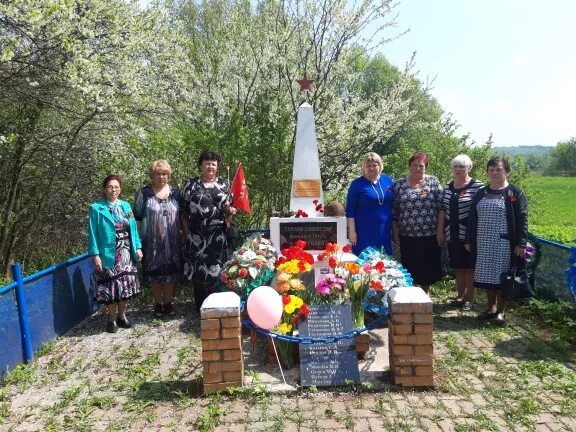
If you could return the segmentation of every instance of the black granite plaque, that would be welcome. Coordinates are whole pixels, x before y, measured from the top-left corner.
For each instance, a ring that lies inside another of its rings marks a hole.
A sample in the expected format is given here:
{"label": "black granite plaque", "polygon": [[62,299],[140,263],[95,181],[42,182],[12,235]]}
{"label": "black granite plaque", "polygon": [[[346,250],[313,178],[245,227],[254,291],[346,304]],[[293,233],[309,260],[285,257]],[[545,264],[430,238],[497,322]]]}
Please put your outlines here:
{"label": "black granite plaque", "polygon": [[[360,379],[354,338],[350,339],[341,339],[337,343],[323,344],[299,344],[301,386],[329,386],[346,385],[352,382],[359,383]],[[307,319],[299,324],[299,335],[305,337],[338,336],[353,330],[351,311],[350,305],[321,305],[310,307],[310,312]]]}
{"label": "black granite plaque", "polygon": [[306,250],[324,250],[327,243],[337,243],[337,222],[282,222],[279,224],[280,242],[281,248],[285,248],[291,246],[298,240],[303,240],[307,242]]}

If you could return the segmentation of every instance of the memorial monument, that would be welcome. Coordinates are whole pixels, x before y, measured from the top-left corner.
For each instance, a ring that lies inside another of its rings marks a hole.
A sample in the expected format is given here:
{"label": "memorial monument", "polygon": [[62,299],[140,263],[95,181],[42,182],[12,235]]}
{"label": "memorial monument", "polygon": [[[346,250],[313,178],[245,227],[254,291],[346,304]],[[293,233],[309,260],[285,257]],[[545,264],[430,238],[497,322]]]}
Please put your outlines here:
{"label": "memorial monument", "polygon": [[272,244],[279,250],[293,244],[297,240],[304,240],[308,243],[306,249],[312,252],[320,252],[328,242],[343,244],[347,243],[346,217],[325,217],[322,212],[317,210],[323,208],[323,193],[313,108],[309,103],[305,102],[299,106],[297,117],[296,138],[293,166],[290,205],[290,211],[298,215],[306,214],[308,217],[298,217],[294,216],[289,218],[275,217],[270,218],[270,236]]}

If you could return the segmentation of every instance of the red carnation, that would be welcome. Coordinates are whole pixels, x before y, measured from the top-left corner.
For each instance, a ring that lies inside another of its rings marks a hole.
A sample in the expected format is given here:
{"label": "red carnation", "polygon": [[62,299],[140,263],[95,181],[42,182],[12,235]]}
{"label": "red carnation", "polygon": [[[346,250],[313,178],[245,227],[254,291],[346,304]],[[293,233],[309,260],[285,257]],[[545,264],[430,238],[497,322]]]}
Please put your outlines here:
{"label": "red carnation", "polygon": [[325,254],[321,253],[317,255],[317,261],[323,261],[324,259],[324,255]]}
{"label": "red carnation", "polygon": [[351,246],[349,244],[342,246],[342,251],[346,253],[349,253],[351,250]]}
{"label": "red carnation", "polygon": [[284,305],[285,305],[289,304],[291,299],[290,300],[290,296],[284,295],[282,297],[282,301]]}
{"label": "red carnation", "polygon": [[385,266],[383,261],[378,261],[374,266],[376,270],[380,273],[386,272],[385,271]]}
{"label": "red carnation", "polygon": [[335,268],[336,267],[338,263],[337,259],[333,256],[330,256],[328,262],[328,263],[331,268]]}
{"label": "red carnation", "polygon": [[307,305],[305,304],[303,304],[300,308],[300,312],[305,316],[307,316],[309,313],[309,309]]}
{"label": "red carnation", "polygon": [[302,249],[305,249],[307,244],[306,241],[302,240],[297,240],[295,244],[296,244],[296,246]]}

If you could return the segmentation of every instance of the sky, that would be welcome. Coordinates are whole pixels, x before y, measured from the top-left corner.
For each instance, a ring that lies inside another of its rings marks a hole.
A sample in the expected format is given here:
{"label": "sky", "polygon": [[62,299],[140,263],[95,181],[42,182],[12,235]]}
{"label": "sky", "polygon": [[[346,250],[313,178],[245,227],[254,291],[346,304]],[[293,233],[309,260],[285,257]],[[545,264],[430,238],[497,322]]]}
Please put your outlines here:
{"label": "sky", "polygon": [[408,33],[382,46],[379,51],[394,64],[402,69],[414,51],[419,80],[434,79],[431,93],[461,126],[457,131],[460,136],[469,132],[472,140],[483,144],[493,133],[493,146],[555,145],[576,135],[576,36],[575,32],[576,0],[402,0],[392,13],[397,16],[395,28],[386,31],[385,37],[410,29]]}

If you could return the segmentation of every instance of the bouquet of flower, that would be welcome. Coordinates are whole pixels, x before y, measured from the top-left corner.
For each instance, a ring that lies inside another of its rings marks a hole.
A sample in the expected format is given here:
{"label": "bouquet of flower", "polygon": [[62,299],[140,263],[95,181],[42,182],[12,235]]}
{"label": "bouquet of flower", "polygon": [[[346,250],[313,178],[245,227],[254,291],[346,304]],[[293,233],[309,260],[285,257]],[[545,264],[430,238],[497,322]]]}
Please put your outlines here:
{"label": "bouquet of flower", "polygon": [[[309,312],[308,307],[300,297],[293,295],[282,295],[283,309],[281,322],[277,329],[277,333],[288,335],[294,335],[300,321],[301,320],[306,318]],[[278,341],[277,345],[280,357],[282,360],[285,367],[290,368],[294,365],[295,360],[294,355],[294,344],[290,342]]]}
{"label": "bouquet of flower", "polygon": [[386,315],[388,306],[387,301],[387,295],[390,289],[405,286],[411,286],[413,282],[411,277],[401,264],[394,260],[375,248],[368,247],[359,254],[358,261],[359,265],[383,265],[382,270],[380,273],[380,282],[382,285],[382,289],[369,289],[364,305],[365,309],[373,313],[380,315]]}
{"label": "bouquet of flower", "polygon": [[251,290],[267,281],[273,275],[275,263],[277,258],[277,253],[275,249],[271,244],[269,240],[262,238],[260,234],[246,240],[241,247],[236,250],[225,264],[220,275],[220,280],[227,288],[236,292],[243,297],[248,295]]}
{"label": "bouquet of flower", "polygon": [[281,250],[282,255],[276,262],[276,267],[279,271],[293,275],[297,275],[311,270],[314,259],[312,255],[304,250],[306,246],[306,242],[302,240],[297,240],[293,246]]}
{"label": "bouquet of flower", "polygon": [[[320,294],[320,291],[325,290],[324,283],[333,283],[335,277],[337,280],[336,286],[340,286],[340,281],[344,281],[345,295],[349,298],[352,308],[352,312],[354,323],[357,328],[364,328],[364,302],[370,288],[376,291],[380,291],[384,288],[380,275],[385,271],[385,267],[382,261],[361,265],[355,261],[342,261],[343,253],[349,253],[351,249],[350,245],[346,245],[340,250],[340,246],[337,244],[328,243],[322,253],[318,255],[318,260],[323,260],[327,261],[329,266],[332,270],[333,274],[326,275],[316,286],[316,292]],[[340,288],[336,287],[336,291]]]}

